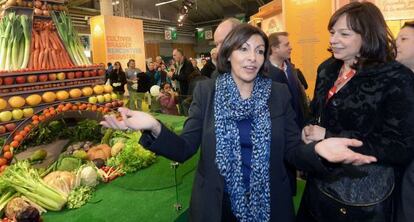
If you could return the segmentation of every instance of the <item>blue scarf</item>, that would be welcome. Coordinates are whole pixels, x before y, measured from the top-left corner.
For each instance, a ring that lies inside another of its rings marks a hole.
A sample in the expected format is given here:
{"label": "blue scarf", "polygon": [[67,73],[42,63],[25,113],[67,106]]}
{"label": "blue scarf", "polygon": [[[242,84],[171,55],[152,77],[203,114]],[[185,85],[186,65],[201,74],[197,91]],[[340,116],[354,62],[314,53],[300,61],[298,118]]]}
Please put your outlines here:
{"label": "blue scarf", "polygon": [[[269,221],[270,217],[270,191],[269,176],[271,124],[270,113],[268,105],[271,89],[271,80],[260,76],[255,79],[252,95],[249,99],[243,100],[231,75],[229,73],[220,75],[217,79],[214,105],[216,142],[216,161],[220,174],[224,177],[226,186],[230,197],[232,211],[239,221]],[[252,170],[250,176],[250,186],[246,189],[243,183],[241,150],[239,133],[237,122],[244,119],[252,119],[252,127],[251,138],[253,146],[251,164]],[[249,195],[245,195],[248,191]]]}

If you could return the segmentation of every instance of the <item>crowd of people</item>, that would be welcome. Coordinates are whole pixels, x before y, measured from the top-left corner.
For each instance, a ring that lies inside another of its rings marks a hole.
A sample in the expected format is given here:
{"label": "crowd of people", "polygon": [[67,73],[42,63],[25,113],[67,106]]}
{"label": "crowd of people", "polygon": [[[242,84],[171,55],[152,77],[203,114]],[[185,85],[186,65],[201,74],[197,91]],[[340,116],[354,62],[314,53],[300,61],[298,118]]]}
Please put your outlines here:
{"label": "crowd of people", "polygon": [[[124,108],[120,109],[123,119],[108,115],[102,123],[107,128],[142,130],[141,144],[153,152],[179,162],[185,161],[201,149],[199,161],[195,176],[189,214],[190,221],[219,221],[348,222],[406,222],[414,220],[414,26],[414,22],[406,22],[395,40],[392,35],[380,10],[370,2],[353,2],[338,9],[330,18],[327,28],[330,34],[329,50],[333,55],[318,66],[316,84],[313,98],[310,105],[304,92],[307,87],[306,80],[290,59],[291,49],[288,32],[275,33],[268,36],[258,28],[232,19],[225,20],[217,28],[214,34],[215,47],[211,52],[211,60],[207,61],[200,71],[178,48],[173,50],[174,70],[169,65],[164,78],[171,81],[162,81],[160,101],[170,106],[164,108],[165,112],[177,114],[176,106],[171,106],[174,102],[186,104],[171,88],[176,81],[178,92],[192,95],[188,116],[181,135],[177,136],[148,113]],[[306,173],[306,185],[297,216],[294,212],[292,200],[296,187],[296,169]],[[203,77],[192,83],[189,76]],[[124,81],[119,78],[112,78],[117,82]],[[120,65],[115,65],[114,70],[119,69]]]}

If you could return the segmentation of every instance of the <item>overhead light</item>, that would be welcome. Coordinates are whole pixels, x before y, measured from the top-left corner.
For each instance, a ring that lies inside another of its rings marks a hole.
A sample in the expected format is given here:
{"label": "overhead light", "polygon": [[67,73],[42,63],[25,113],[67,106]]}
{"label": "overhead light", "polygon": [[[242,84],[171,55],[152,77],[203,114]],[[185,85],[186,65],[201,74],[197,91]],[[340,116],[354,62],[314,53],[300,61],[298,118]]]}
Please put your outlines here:
{"label": "overhead light", "polygon": [[180,15],[179,18],[179,20],[182,20],[185,16],[184,15]]}
{"label": "overhead light", "polygon": [[171,1],[162,2],[155,4],[155,6],[159,6],[171,3],[178,1],[179,0],[169,0]]}

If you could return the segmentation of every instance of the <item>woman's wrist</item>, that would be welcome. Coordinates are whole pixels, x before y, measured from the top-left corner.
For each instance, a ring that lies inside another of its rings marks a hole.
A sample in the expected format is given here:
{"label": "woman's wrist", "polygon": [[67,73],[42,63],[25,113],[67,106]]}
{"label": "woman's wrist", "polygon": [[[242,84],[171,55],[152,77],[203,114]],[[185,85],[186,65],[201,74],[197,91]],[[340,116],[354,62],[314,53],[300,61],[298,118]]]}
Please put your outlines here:
{"label": "woman's wrist", "polygon": [[151,130],[151,134],[156,138],[158,137],[161,131],[161,125],[158,121],[154,121],[156,122]]}

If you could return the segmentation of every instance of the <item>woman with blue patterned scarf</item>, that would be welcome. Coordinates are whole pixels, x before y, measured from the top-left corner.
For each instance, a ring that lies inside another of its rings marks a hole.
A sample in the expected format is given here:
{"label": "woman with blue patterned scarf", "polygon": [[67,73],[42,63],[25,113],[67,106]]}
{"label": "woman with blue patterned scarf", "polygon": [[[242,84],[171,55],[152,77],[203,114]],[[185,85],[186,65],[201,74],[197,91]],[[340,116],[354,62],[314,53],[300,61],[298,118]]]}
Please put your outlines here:
{"label": "woman with blue patterned scarf", "polygon": [[294,221],[294,213],[289,181],[284,162],[288,161],[301,169],[323,173],[327,170],[322,161],[337,162],[358,165],[374,162],[375,158],[358,154],[350,150],[348,146],[356,147],[361,145],[360,141],[341,138],[332,138],[304,146],[300,141],[300,133],[295,123],[293,110],[290,105],[288,87],[271,81],[262,74],[264,61],[267,57],[268,42],[267,37],[260,29],[244,23],[236,27],[226,38],[219,52],[218,67],[223,74],[215,80],[201,81],[195,88],[188,118],[180,136],[176,135],[147,113],[133,111],[123,108],[119,109],[124,119],[120,121],[113,116],[106,116],[102,124],[109,128],[144,130],[140,142],[145,147],[158,154],[179,162],[183,162],[191,157],[201,147],[199,162],[195,177],[190,207],[190,221],[207,221],[211,222],[228,221],[241,221],[245,222],[256,221],[274,221],[289,222]]}

